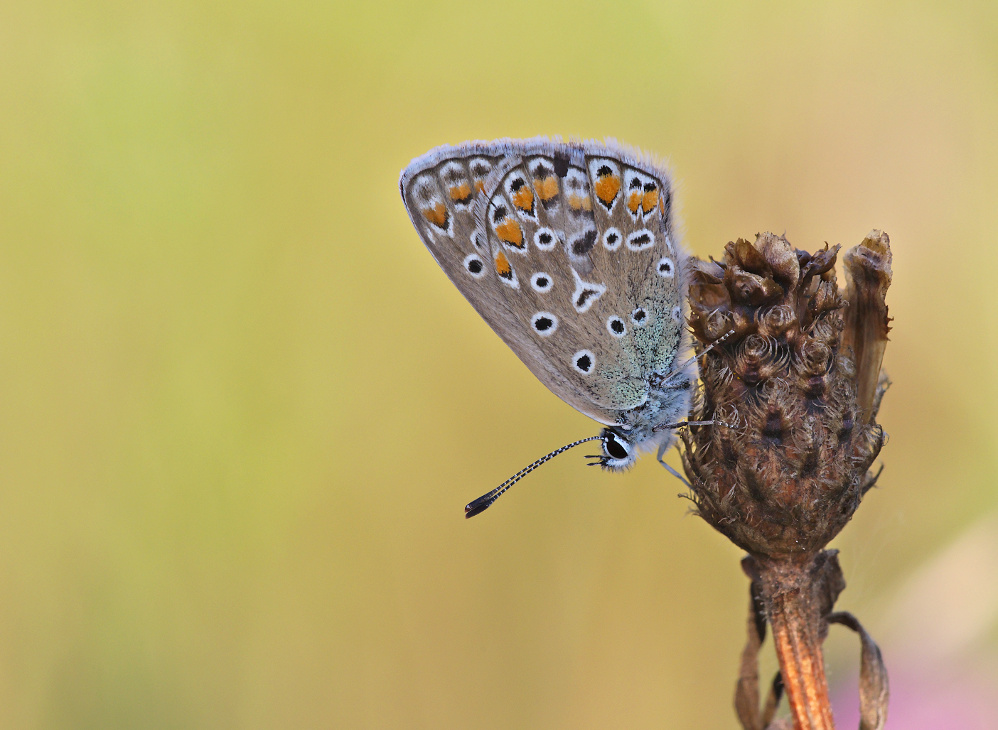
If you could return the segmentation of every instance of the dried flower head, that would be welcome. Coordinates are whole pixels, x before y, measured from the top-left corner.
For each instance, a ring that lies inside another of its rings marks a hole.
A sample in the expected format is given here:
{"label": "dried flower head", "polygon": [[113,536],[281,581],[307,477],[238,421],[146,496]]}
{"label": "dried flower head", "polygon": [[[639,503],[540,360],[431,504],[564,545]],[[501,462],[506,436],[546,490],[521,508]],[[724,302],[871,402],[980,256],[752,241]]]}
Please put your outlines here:
{"label": "dried flower head", "polygon": [[700,359],[702,388],[690,420],[715,421],[713,426],[691,427],[684,435],[683,463],[700,516],[753,556],[772,559],[799,559],[818,554],[847,523],[876,478],[869,470],[886,439],[875,417],[885,383],[878,379],[889,322],[884,297],[891,278],[889,239],[876,230],[845,257],[846,297],[837,288],[834,269],[839,246],[810,253],[794,249],[783,237],[765,232],[752,243],[743,239],[727,244],[722,262],[695,261],[690,294],[690,321],[698,353],[730,330],[734,333]]}

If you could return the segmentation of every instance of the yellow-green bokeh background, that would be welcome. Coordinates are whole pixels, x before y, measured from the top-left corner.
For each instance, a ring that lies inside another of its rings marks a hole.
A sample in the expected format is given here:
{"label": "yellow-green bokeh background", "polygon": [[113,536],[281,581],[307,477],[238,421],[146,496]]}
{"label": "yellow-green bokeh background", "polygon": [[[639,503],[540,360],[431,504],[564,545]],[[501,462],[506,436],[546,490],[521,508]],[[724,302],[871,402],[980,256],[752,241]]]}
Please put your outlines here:
{"label": "yellow-green bokeh background", "polygon": [[[648,458],[625,477],[586,469],[577,453],[551,463],[484,516],[465,522],[463,504],[550,448],[596,431],[594,425],[549,394],[476,316],[422,248],[399,200],[396,176],[409,159],[438,144],[501,136],[612,136],[669,157],[679,181],[687,245],[699,255],[718,255],[727,240],[773,229],[801,247],[857,243],[875,226],[893,237],[895,282],[888,296],[895,327],[885,363],[894,381],[881,415],[890,437],[880,484],[836,543],[850,584],[839,605],[858,614],[882,643],[895,681],[894,728],[938,688],[998,685],[998,490],[996,486],[998,143],[998,5],[992,2],[836,3],[333,3],[16,0],[0,7],[0,728],[727,728],[748,600],[739,552],[688,512],[677,484]],[[852,713],[858,643],[836,628],[827,649],[838,713]]]}

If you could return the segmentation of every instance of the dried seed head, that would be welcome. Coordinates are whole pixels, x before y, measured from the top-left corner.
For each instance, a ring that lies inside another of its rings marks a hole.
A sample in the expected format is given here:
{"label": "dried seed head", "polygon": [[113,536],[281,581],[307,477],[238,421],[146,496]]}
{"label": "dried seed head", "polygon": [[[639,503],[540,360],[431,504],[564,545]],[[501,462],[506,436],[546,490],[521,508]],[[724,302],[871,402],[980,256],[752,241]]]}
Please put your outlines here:
{"label": "dried seed head", "polygon": [[794,249],[783,237],[765,233],[752,242],[741,239],[727,245],[722,262],[695,262],[690,293],[690,322],[698,352],[731,329],[735,334],[701,358],[702,387],[690,419],[716,421],[714,426],[692,427],[684,434],[683,462],[700,515],[750,554],[774,558],[815,556],[844,526],[875,479],[867,473],[886,438],[875,421],[880,367],[889,326],[884,298],[891,277],[889,239],[875,230],[862,244],[844,256],[848,282],[845,298],[837,289],[834,268],[839,246],[811,253]]}

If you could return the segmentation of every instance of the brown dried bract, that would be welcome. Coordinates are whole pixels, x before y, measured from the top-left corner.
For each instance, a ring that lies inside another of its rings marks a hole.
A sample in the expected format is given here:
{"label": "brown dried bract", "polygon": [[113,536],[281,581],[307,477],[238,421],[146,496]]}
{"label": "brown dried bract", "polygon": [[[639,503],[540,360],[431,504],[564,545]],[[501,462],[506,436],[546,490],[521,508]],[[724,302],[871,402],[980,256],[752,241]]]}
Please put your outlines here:
{"label": "brown dried bract", "polygon": [[842,529],[875,479],[868,472],[886,437],[875,421],[875,397],[887,330],[886,289],[890,281],[890,254],[887,236],[877,231],[844,257],[849,278],[846,298],[837,289],[834,270],[838,246],[810,253],[794,249],[783,237],[765,233],[750,242],[743,239],[727,244],[722,262],[695,262],[690,293],[690,320],[698,353],[729,330],[734,334],[701,358],[700,369],[703,386],[690,420],[716,422],[711,426],[691,427],[684,435],[684,464],[700,516],[750,554],[772,558],[815,555]]}

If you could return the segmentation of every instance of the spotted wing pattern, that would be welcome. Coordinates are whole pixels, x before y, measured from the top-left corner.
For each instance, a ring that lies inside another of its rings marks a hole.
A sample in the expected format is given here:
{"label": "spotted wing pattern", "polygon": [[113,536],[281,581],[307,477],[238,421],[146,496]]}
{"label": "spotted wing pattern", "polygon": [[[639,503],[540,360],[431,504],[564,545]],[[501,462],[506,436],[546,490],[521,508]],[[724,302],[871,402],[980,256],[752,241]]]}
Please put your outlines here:
{"label": "spotted wing pattern", "polygon": [[607,425],[621,422],[623,413],[646,402],[651,373],[669,373],[685,343],[682,306],[686,287],[686,255],[676,239],[672,217],[670,179],[664,171],[640,155],[611,144],[568,143],[541,139],[524,141],[477,142],[437,149],[413,161],[401,176],[402,195],[413,223],[436,260],[472,305],[540,380],[571,406]]}

